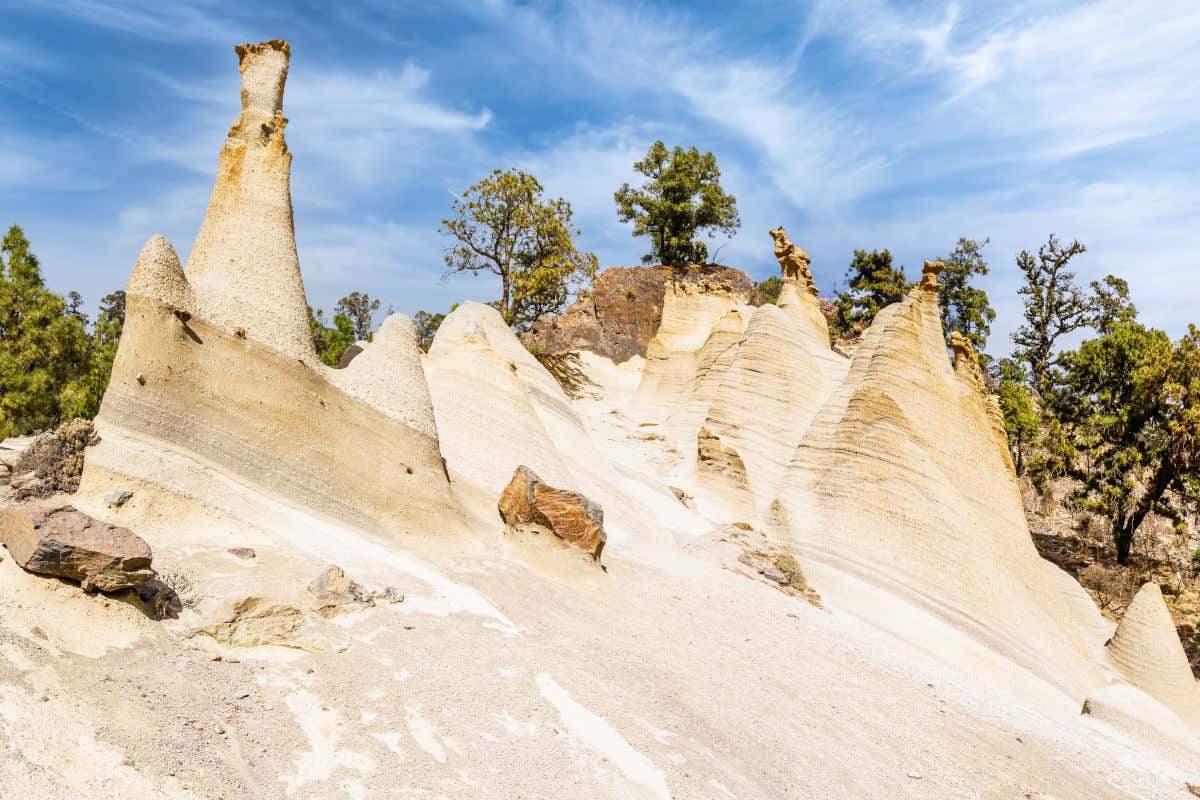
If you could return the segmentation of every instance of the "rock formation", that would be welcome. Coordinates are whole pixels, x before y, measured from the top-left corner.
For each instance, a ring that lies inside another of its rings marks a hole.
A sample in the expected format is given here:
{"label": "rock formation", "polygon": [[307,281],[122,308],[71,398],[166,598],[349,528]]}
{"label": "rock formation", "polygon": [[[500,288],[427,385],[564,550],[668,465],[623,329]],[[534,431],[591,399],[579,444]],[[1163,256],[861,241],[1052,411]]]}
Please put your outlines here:
{"label": "rock formation", "polygon": [[[396,315],[333,370],[314,358],[293,234],[282,99],[289,47],[272,42],[238,48],[244,107],[222,150],[211,202],[186,271],[162,237],[148,241],[129,281],[126,326],[75,501],[92,519],[68,511],[0,513],[0,745],[0,786],[19,797],[580,797],[948,797],[1175,798],[1197,783],[1195,687],[1156,588],[1143,588],[1115,634],[1082,587],[1033,549],[1001,425],[968,342],[941,329],[935,261],[904,300],[881,310],[849,360],[833,352],[806,254],[779,229],[772,232],[785,280],[777,305],[758,307],[746,275],[714,266],[617,274],[544,341],[583,350],[573,361],[590,388],[571,397],[490,306],[467,302],[447,316],[425,356],[407,319]],[[58,564],[94,589],[142,578],[150,553],[103,522],[132,526],[152,544],[159,577],[134,588],[144,608],[82,593],[19,568]],[[505,525],[543,530],[606,561],[606,570],[581,568],[504,538]],[[621,293],[623,286],[647,286],[646,310]]]}
{"label": "rock formation", "polygon": [[753,292],[753,282],[741,270],[715,265],[674,268],[666,266],[644,267],[611,267],[597,275],[590,290],[581,294],[578,300],[560,314],[543,316],[521,338],[526,347],[535,353],[552,355],[581,350],[588,350],[620,364],[635,356],[646,357],[648,344],[658,331],[661,322],[667,285],[674,282],[699,285],[707,293],[720,285],[736,292]]}
{"label": "rock formation", "polygon": [[[263,519],[258,492],[283,497],[300,508],[372,530],[422,533],[460,529],[460,517],[450,497],[430,399],[411,322],[398,314],[387,319],[371,344],[343,370],[331,369],[317,361],[308,328],[306,303],[296,252],[289,185],[291,158],[285,143],[282,98],[290,48],[282,41],[236,47],[242,78],[242,110],[222,148],[212,198],[185,271],[170,244],[161,236],[152,237],[141,253],[127,287],[128,317],[97,423],[104,441],[89,454],[82,491],[98,498],[113,490],[145,488],[129,515],[150,514],[158,501],[195,503],[244,520]],[[211,478],[213,470],[238,477],[235,486]]]}
{"label": "rock formation", "polygon": [[592,438],[575,408],[555,378],[521,344],[493,307],[470,302],[462,304],[442,322],[424,363],[433,400],[442,451],[454,480],[475,486],[495,498],[506,488],[516,467],[525,465],[551,486],[571,486],[607,509],[606,528],[610,541],[623,539],[645,519],[671,515],[665,510],[678,507],[677,501],[665,488],[659,491],[640,482],[629,482],[615,474],[616,467]]}
{"label": "rock formation", "polygon": [[518,466],[498,502],[498,511],[505,524],[513,528],[535,526],[545,529],[560,539],[590,555],[598,562],[607,539],[604,529],[604,515],[601,506],[578,493],[549,486],[542,482],[534,472],[525,466]]}
{"label": "rock formation", "polygon": [[1059,589],[1031,542],[1003,434],[994,427],[991,408],[975,384],[951,369],[936,298],[940,262],[926,262],[921,282],[905,300],[882,309],[862,339],[845,378],[816,415],[795,452],[774,505],[778,535],[792,538],[802,558],[826,563],[895,592],[988,645],[1016,663],[1079,696],[1104,683],[1092,650],[1058,597]]}
{"label": "rock formation", "polygon": [[1193,676],[1170,614],[1157,583],[1145,583],[1126,610],[1107,648],[1110,659],[1120,673],[1129,683],[1153,697],[1175,713],[1192,727],[1193,733],[1200,737],[1200,690]]}
{"label": "rock formation", "polygon": [[783,226],[771,230],[770,234],[774,241],[774,254],[780,265],[783,278],[797,281],[802,287],[814,295],[818,293],[810,270],[811,258],[803,249],[791,242]]}
{"label": "rock formation", "polygon": [[147,543],[130,530],[95,520],[69,506],[53,508],[0,509],[0,539],[19,566],[27,571],[77,581],[85,591],[110,592],[138,586],[152,579],[156,575],[151,567],[152,553]]}

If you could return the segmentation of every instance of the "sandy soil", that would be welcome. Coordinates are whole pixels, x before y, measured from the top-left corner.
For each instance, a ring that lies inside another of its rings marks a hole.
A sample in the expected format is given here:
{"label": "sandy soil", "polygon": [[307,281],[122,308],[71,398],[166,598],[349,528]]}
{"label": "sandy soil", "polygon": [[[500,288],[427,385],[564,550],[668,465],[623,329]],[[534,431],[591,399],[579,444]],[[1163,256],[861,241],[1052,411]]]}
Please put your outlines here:
{"label": "sandy soil", "polygon": [[[472,510],[474,535],[374,536],[302,514],[267,496],[256,497],[273,524],[253,526],[214,516],[141,486],[129,510],[114,511],[84,495],[72,499],[87,512],[117,520],[136,513],[160,571],[190,578],[189,605],[176,620],[151,621],[133,604],[23,573],[6,556],[0,570],[0,797],[113,798],[139,793],[175,798],[1093,798],[1189,798],[1186,783],[1200,784],[1197,765],[1172,764],[1095,720],[1079,716],[1079,702],[994,654],[986,671],[964,672],[939,655],[963,647],[962,635],[897,599],[823,566],[809,576],[818,591],[827,586],[822,609],[776,587],[737,561],[763,535],[709,524],[665,547],[654,537],[606,552],[606,572],[552,542],[505,536],[490,493],[457,479],[456,497]],[[623,370],[596,371],[598,393],[576,404],[616,461],[647,470],[658,443],[619,434],[637,424],[609,412],[634,383]],[[201,628],[229,617],[233,602],[253,594],[303,611],[303,625],[267,646],[235,647],[220,644]],[[368,588],[397,587],[406,599],[323,619],[309,610],[303,589],[326,563],[336,563]],[[882,615],[906,617],[911,636],[897,636],[870,621]],[[257,558],[241,560],[226,551],[233,546],[253,546]],[[682,508],[676,528],[697,518]]]}

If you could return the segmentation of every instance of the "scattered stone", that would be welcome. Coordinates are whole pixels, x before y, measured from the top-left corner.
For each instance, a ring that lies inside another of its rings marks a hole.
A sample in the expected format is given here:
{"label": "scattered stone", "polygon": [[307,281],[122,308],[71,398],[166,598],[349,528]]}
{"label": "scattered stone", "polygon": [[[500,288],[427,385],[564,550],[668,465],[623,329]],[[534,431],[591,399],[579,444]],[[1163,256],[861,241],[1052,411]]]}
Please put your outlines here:
{"label": "scattered stone", "polygon": [[405,596],[392,586],[380,591],[369,591],[348,577],[341,568],[335,565],[330,565],[311,582],[307,590],[311,605],[318,615],[327,618],[342,612],[360,608],[375,607],[377,599],[392,603],[403,602]]}
{"label": "scattered stone", "polygon": [[133,496],[133,492],[126,490],[108,493],[104,497],[105,502],[111,507],[121,507]]}
{"label": "scattered stone", "polygon": [[744,522],[731,522],[732,527],[745,531],[750,531],[754,530],[752,525],[748,523]]}
{"label": "scattered stone", "polygon": [[[288,647],[297,647],[298,634],[304,623],[304,616],[298,608],[257,596],[247,596],[236,602],[229,617],[222,621],[205,626],[201,630],[223,645],[247,647],[251,646],[272,645]],[[225,663],[237,663],[235,659],[227,658]]]}
{"label": "scattered stone", "polygon": [[911,771],[907,773],[908,778],[919,780],[924,778],[923,774],[915,771]]}
{"label": "scattered stone", "polygon": [[559,538],[591,555],[598,562],[606,540],[606,534],[603,527],[603,510],[598,504],[576,492],[551,487],[541,482],[537,475],[527,467],[523,465],[517,467],[511,480],[499,499],[498,508],[502,520],[510,527],[535,526],[547,529]]}
{"label": "scattered stone", "polygon": [[39,435],[14,464],[10,481],[18,501],[36,497],[43,497],[58,493],[74,493],[78,488],[84,461],[84,452],[86,448],[99,442],[92,421],[76,419],[62,424],[54,431]]}
{"label": "scattered stone", "polygon": [[254,549],[247,547],[232,547],[227,550],[228,553],[240,559],[248,560],[249,559],[256,559],[256,552]]}
{"label": "scattered stone", "polygon": [[768,564],[760,568],[759,572],[767,579],[777,584],[786,585],[789,583],[787,576],[774,565]]}
{"label": "scattered stone", "polygon": [[109,592],[142,585],[156,576],[151,566],[152,553],[148,544],[130,530],[98,521],[68,506],[55,508],[0,509],[0,540],[18,564],[27,571],[79,581],[84,590]]}

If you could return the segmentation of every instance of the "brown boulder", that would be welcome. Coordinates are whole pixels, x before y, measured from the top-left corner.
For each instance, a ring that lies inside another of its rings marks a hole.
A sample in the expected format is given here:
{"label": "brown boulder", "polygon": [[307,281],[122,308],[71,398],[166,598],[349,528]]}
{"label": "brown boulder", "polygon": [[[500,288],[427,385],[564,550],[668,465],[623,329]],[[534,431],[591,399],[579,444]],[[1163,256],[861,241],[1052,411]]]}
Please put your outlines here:
{"label": "brown boulder", "polygon": [[610,267],[596,276],[589,292],[581,294],[578,300],[557,316],[542,316],[522,338],[527,348],[538,354],[555,355],[572,351],[587,350],[621,363],[634,356],[645,356],[648,344],[658,331],[662,315],[667,282],[694,285],[699,291],[726,290],[740,292],[753,299],[756,295],[754,284],[743,271],[718,265],[691,265],[684,267]]}
{"label": "brown boulder", "polygon": [[130,530],[98,521],[68,506],[58,508],[0,509],[0,539],[19,566],[28,571],[79,581],[85,591],[98,590],[108,592],[142,585],[156,575],[151,568],[152,553],[147,543]]}
{"label": "brown boulder", "polygon": [[511,527],[536,526],[547,529],[561,539],[591,555],[598,561],[606,541],[606,534],[603,527],[603,510],[598,504],[576,492],[554,488],[544,484],[532,470],[523,465],[517,467],[511,480],[499,499],[498,508],[502,520]]}

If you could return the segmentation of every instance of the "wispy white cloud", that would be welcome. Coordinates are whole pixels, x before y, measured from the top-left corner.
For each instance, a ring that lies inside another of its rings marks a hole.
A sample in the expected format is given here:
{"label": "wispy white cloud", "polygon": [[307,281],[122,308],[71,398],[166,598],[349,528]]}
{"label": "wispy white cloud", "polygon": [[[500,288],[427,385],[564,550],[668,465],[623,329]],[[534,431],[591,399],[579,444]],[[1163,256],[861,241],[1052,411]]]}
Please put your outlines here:
{"label": "wispy white cloud", "polygon": [[18,0],[17,5],[78,20],[85,23],[141,37],[169,40],[190,39],[204,39],[228,43],[237,40],[238,28],[223,15],[216,12],[212,3],[187,0],[115,0]]}

